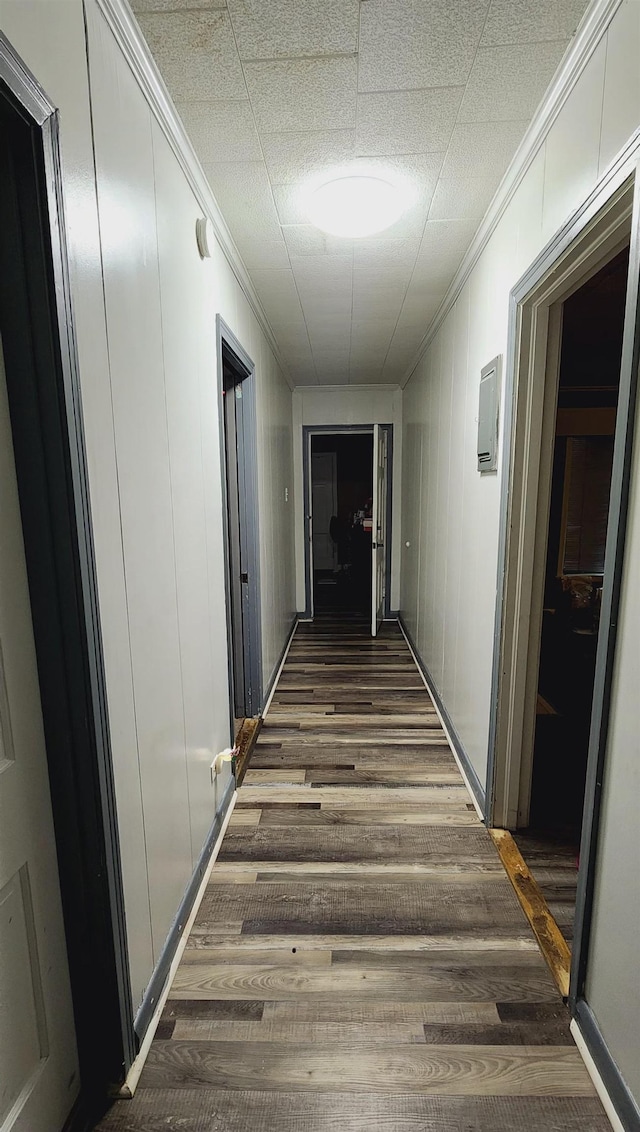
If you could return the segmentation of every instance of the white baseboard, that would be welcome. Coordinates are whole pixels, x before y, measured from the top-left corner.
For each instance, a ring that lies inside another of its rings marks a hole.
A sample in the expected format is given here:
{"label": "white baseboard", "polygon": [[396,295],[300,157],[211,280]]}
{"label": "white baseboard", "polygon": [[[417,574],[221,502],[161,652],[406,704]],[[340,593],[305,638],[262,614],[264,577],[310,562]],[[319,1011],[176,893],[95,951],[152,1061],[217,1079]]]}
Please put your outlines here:
{"label": "white baseboard", "polygon": [[577,1019],[571,1019],[570,1030],[596,1090],[605,1110],[607,1116],[615,1132],[626,1132],[625,1128],[619,1117],[596,1065],[583,1037]]}
{"label": "white baseboard", "polygon": [[190,933],[194,923],[231,816],[239,794],[236,789],[231,799],[226,812],[221,829],[212,851],[209,863],[204,874],[189,916],[169,969],[164,987],[158,999],[158,1003],[148,1026],[139,1051],[117,1096],[121,1099],[132,1099],[137,1086],[178,967],[180,963]]}

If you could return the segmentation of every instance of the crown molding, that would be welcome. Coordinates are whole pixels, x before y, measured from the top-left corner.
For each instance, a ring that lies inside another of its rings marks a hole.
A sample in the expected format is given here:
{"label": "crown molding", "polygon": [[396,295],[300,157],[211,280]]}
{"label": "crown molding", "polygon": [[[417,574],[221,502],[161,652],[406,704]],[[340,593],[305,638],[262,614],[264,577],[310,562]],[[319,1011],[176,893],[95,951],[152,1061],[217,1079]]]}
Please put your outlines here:
{"label": "crown molding", "polygon": [[273,332],[259,298],[186,131],[140,29],[126,0],[94,0],[117,42],[142,92],[165,136],[201,208],[212,224],[219,245],[265,335],[289,386],[293,388],[290,372],[283,359]]}
{"label": "crown molding", "polygon": [[623,0],[594,0],[580,24],[563,60],[521,141],[511,162],[445,295],[415,354],[413,361],[404,373],[401,384],[404,389],[440,327],[449,313],[516,191],[607,29]]}

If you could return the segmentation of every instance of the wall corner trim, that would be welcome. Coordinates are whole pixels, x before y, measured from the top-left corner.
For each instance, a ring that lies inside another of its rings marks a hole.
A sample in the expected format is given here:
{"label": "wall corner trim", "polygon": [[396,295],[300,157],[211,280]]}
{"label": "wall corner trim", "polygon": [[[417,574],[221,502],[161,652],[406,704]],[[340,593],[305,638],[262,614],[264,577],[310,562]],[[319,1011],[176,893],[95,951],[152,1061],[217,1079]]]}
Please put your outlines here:
{"label": "wall corner trim", "polygon": [[199,204],[211,221],[217,240],[265,335],[289,386],[293,388],[291,374],[283,359],[272,328],[190,140],[135,18],[126,0],[95,0],[114,36],[146,100],[165,135]]}
{"label": "wall corner trim", "polygon": [[420,654],[401,613],[398,613],[398,622],[439,716],[456,761],[470,793],[480,820],[485,821],[486,805],[485,791],[456,731],[448,712],[435,686],[433,679]]}
{"label": "wall corner trim", "polygon": [[444,320],[455,303],[463,287],[542,144],[596,49],[623,0],[596,0],[588,9],[539,107],[530,123],[459,267],[401,382],[401,387],[405,387]]}
{"label": "wall corner trim", "polygon": [[579,999],[576,1004],[575,1015],[570,1024],[571,1032],[608,1117],[615,1132],[640,1132],[640,1110],[609,1051],[592,1009],[584,999]]}

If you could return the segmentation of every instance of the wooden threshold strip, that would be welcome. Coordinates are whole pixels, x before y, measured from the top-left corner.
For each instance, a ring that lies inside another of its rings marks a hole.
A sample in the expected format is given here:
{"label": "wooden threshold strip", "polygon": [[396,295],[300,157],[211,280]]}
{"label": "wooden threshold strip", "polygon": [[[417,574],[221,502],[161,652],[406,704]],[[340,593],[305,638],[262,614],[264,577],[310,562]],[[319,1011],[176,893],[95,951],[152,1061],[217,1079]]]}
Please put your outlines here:
{"label": "wooden threshold strip", "polygon": [[549,909],[540,889],[521,854],[510,832],[506,829],[489,829],[489,831],[511,883],[536,937],[544,958],[563,998],[568,997],[571,962],[570,949]]}
{"label": "wooden threshold strip", "polygon": [[238,752],[236,758],[236,775],[237,787],[241,785],[249,763],[250,758],[254,748],[263,723],[263,717],[249,717],[244,719],[235,737],[235,745]]}

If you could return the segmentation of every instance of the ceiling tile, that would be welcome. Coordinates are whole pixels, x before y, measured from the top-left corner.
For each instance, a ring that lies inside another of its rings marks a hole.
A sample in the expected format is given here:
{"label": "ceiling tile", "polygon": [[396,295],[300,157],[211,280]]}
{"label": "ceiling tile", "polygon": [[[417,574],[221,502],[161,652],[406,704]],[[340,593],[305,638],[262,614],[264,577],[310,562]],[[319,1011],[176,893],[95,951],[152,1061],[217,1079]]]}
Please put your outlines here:
{"label": "ceiling tile", "polygon": [[484,25],[488,4],[482,0],[428,0],[369,0],[361,6],[361,20],[358,87],[360,91],[410,90],[426,87],[458,86],[466,82]]}
{"label": "ceiling tile", "polygon": [[412,282],[407,291],[399,317],[397,321],[396,334],[400,336],[418,331],[423,335],[427,329],[440,305],[444,296],[444,291],[435,293],[426,288],[425,284]]}
{"label": "ceiling tile", "polygon": [[354,279],[377,281],[382,280],[386,283],[406,282],[411,274],[421,243],[420,239],[414,238],[387,240],[374,236],[355,242],[354,251]]}
{"label": "ceiling tile", "polygon": [[421,287],[423,292],[444,294],[463,256],[470,244],[477,227],[477,222],[466,220],[428,221],[416,261],[410,289]]}
{"label": "ceiling tile", "polygon": [[201,163],[208,164],[215,162],[260,161],[262,156],[259,138],[255,126],[250,103],[246,101],[223,100],[211,102],[177,102],[177,108]]}
{"label": "ceiling tile", "polygon": [[363,364],[361,365],[350,366],[349,375],[349,384],[354,385],[367,385],[381,383],[383,382],[382,371],[382,367],[380,367]]}
{"label": "ceiling tile", "polygon": [[246,63],[244,68],[248,87],[259,129],[266,132],[340,129],[354,126],[356,109],[356,58],[340,58]]}
{"label": "ceiling tile", "polygon": [[499,185],[502,175],[499,169],[489,173],[475,174],[471,168],[465,173],[459,173],[453,178],[443,177],[438,186],[429,215],[431,220],[466,219],[473,220],[476,226],[486,211]]}
{"label": "ceiling tile", "polygon": [[387,382],[399,383],[403,382],[407,368],[413,363],[419,347],[422,336],[417,335],[411,336],[405,335],[393,340],[384,363],[382,373],[382,381]]}
{"label": "ceiling tile", "polygon": [[351,356],[353,361],[363,361],[367,357],[375,352],[378,356],[383,351],[383,358],[387,350],[395,330],[397,318],[388,318],[357,320],[353,321],[351,331]]}
{"label": "ceiling tile", "polygon": [[458,124],[454,130],[449,151],[443,165],[439,182],[435,192],[429,214],[429,220],[458,219],[462,218],[481,219],[508,165],[527,126],[527,121],[514,122],[472,123]]}
{"label": "ceiling tile", "polygon": [[357,0],[325,0],[320,4],[314,0],[227,0],[241,57],[246,60],[280,57],[306,57],[327,54],[341,54],[354,53],[357,45],[359,6]]}
{"label": "ceiling tile", "polygon": [[353,129],[339,130],[270,133],[263,132],[261,136],[263,151],[270,177],[274,183],[285,184],[299,184],[315,174],[324,174],[327,168],[348,162],[353,158],[355,150],[355,133]]}
{"label": "ceiling tile", "polygon": [[262,267],[289,268],[289,260],[274,204],[270,186],[263,162],[228,162],[203,165],[204,170],[210,182],[219,205],[247,267]]}
{"label": "ceiling tile", "polygon": [[384,278],[375,280],[359,278],[354,280],[352,309],[354,320],[397,318],[401,308],[410,275],[408,270],[406,281],[389,282]]}
{"label": "ceiling tile", "polygon": [[481,48],[478,52],[463,97],[458,120],[462,122],[481,122],[512,121],[532,117],[546,90],[567,46],[566,42],[532,44]]}
{"label": "ceiling tile", "polygon": [[323,255],[338,255],[342,256],[351,251],[355,241],[329,235],[309,224],[286,225],[281,228],[290,256]]}
{"label": "ceiling tile", "polygon": [[237,52],[227,11],[184,11],[176,12],[154,12],[139,15],[139,23],[171,94],[178,101],[200,101],[212,99],[246,99],[247,93],[240,61]]}
{"label": "ceiling tile", "polygon": [[358,95],[357,106],[356,151],[359,155],[415,154],[442,151],[447,149],[464,90],[463,86],[424,90],[402,91],[378,93],[362,93]]}
{"label": "ceiling tile", "polygon": [[200,9],[217,10],[223,10],[227,7],[226,0],[131,0],[131,7],[135,13],[176,11]]}
{"label": "ceiling tile", "polygon": [[277,323],[283,327],[283,334],[290,342],[299,341],[301,337],[308,340],[302,309],[291,268],[275,269],[253,268],[252,278],[272,327]]}
{"label": "ceiling tile", "polygon": [[331,337],[331,327],[343,329],[350,324],[353,283],[353,271],[352,256],[326,256],[291,257],[291,263],[313,346],[313,337],[317,338],[321,328]]}
{"label": "ceiling tile", "polygon": [[523,43],[539,43],[543,41],[569,39],[575,31],[588,5],[589,0],[508,0],[492,0],[481,41],[482,45],[493,45]]}

